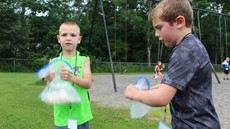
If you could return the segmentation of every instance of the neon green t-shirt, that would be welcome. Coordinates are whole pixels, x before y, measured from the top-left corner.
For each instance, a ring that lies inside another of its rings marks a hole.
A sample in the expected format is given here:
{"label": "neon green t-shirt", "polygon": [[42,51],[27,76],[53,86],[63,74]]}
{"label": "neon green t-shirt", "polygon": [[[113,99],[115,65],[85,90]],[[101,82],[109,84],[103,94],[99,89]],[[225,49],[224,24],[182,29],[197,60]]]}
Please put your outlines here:
{"label": "neon green t-shirt", "polygon": [[[79,103],[75,103],[63,105],[55,105],[54,108],[54,124],[57,126],[67,126],[69,118],[77,120],[78,124],[79,125],[83,124],[93,118],[91,110],[89,98],[87,89],[82,88],[75,84],[72,84],[77,91],[80,96],[82,101]],[[77,59],[76,56],[75,56],[71,58],[66,58],[62,57],[62,52],[59,57],[53,59],[53,60],[60,59],[67,61],[74,69],[75,67],[75,62],[78,69],[78,73],[77,76],[81,78],[83,77],[84,69],[84,65],[86,60],[86,56],[80,56],[79,52],[77,52]]]}

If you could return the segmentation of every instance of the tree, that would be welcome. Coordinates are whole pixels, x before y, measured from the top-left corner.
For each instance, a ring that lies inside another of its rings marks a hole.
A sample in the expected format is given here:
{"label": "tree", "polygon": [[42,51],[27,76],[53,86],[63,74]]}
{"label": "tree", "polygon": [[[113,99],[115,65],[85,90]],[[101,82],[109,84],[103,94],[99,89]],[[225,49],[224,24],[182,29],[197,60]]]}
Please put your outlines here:
{"label": "tree", "polygon": [[[58,51],[60,47],[56,40],[56,36],[58,33],[58,28],[62,22],[69,20],[75,21],[81,26],[81,34],[83,37],[82,41],[78,49],[83,52],[87,53],[95,59],[100,59],[100,61],[109,61],[108,51],[102,17],[101,6],[99,3],[95,10],[95,1],[91,1],[87,9],[82,10],[86,3],[85,0],[30,0],[2,0],[0,3],[0,57],[9,58],[13,57],[16,58],[36,58],[47,59],[53,57]],[[154,31],[150,17],[150,11],[153,4],[152,1],[142,0],[103,0],[109,38],[111,47],[112,57],[114,61],[129,62],[146,62],[150,63],[155,62],[160,59],[163,62],[167,62],[171,52],[171,48],[165,48],[154,36]],[[229,55],[228,48],[230,46],[229,39],[229,16],[223,16],[219,17],[219,11],[228,15],[230,3],[225,0],[190,0],[192,4],[193,8],[197,8],[214,12],[217,14],[210,13],[206,11],[199,11],[194,9],[194,29],[197,35],[201,39],[210,55],[211,60],[216,63],[220,62],[225,55]],[[95,16],[94,23],[92,28],[92,22],[95,11]],[[94,33],[90,35],[91,28]],[[225,24],[227,24],[226,28],[227,28],[225,33]],[[82,15],[80,13],[83,11]]]}
{"label": "tree", "polygon": [[0,14],[1,19],[0,24],[1,29],[0,31],[1,35],[0,39],[1,38],[0,42],[2,43],[0,48],[1,52],[1,57],[7,57],[7,58],[11,57],[20,58],[24,57],[27,49],[27,45],[29,40],[29,31],[27,30],[25,17],[24,16],[25,12],[23,7],[19,8],[22,2],[8,1],[4,1],[0,3],[0,10],[1,16]]}

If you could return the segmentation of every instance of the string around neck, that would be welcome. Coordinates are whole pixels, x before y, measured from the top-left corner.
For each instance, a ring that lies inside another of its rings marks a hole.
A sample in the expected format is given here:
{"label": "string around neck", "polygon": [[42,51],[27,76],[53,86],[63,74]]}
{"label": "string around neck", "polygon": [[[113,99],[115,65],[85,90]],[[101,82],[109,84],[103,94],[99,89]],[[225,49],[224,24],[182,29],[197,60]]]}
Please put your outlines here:
{"label": "string around neck", "polygon": [[190,32],[188,33],[184,36],[180,42],[181,42],[189,35],[193,33]]}
{"label": "string around neck", "polygon": [[[77,60],[78,52],[76,51],[75,59],[74,72],[73,74],[76,75],[76,74],[77,68],[76,70],[77,66]],[[62,60],[62,54],[64,53],[61,53],[60,56],[60,60]]]}

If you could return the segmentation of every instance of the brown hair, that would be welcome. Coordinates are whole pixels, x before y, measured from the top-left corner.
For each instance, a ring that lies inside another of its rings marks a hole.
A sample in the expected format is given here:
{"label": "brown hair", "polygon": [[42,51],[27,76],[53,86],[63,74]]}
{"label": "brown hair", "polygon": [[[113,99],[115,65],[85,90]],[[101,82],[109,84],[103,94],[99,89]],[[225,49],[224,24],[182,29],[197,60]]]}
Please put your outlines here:
{"label": "brown hair", "polygon": [[152,11],[151,14],[152,20],[157,17],[164,21],[171,23],[169,24],[173,24],[174,21],[175,23],[176,18],[180,15],[184,17],[186,22],[186,27],[190,27],[192,26],[193,18],[193,10],[188,0],[161,0]]}

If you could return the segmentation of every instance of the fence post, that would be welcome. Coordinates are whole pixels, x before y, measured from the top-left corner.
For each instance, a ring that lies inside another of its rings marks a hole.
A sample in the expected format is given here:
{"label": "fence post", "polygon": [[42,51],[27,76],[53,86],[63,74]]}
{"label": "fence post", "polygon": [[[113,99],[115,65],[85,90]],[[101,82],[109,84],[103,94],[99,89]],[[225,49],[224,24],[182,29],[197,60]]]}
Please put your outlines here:
{"label": "fence post", "polygon": [[122,72],[121,63],[122,62],[119,62],[119,66],[120,70],[118,71]]}
{"label": "fence post", "polygon": [[15,58],[13,58],[13,62],[14,66],[13,68],[13,72],[15,72],[16,62],[15,63]]}

